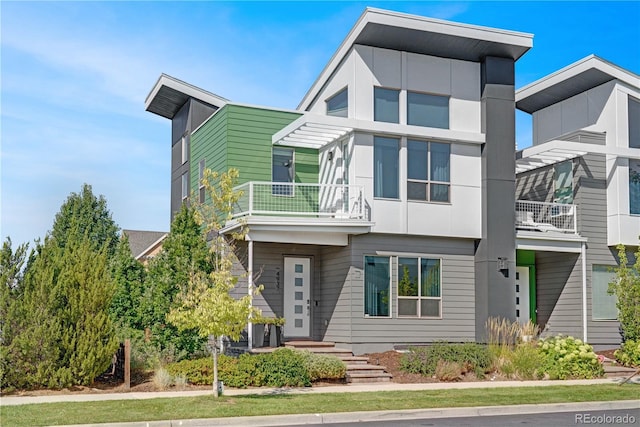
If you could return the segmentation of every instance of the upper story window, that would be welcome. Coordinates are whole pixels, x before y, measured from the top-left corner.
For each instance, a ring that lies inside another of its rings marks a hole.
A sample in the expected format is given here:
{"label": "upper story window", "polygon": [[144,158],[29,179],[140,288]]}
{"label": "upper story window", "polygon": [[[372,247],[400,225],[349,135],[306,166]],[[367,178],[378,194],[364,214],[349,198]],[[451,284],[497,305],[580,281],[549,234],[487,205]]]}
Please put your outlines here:
{"label": "upper story window", "polygon": [[640,215],[640,160],[634,160],[630,159],[629,162],[629,200],[630,214]]}
{"label": "upper story window", "polygon": [[554,203],[567,204],[573,204],[573,162],[569,160],[564,162],[555,164],[554,169]]}
{"label": "upper story window", "polygon": [[183,201],[187,199],[189,192],[189,173],[187,172],[181,176],[181,198]]}
{"label": "upper story window", "polygon": [[327,115],[331,116],[342,117],[348,117],[348,92],[347,88],[345,88],[330,98],[326,102],[326,107]]}
{"label": "upper story window", "polygon": [[398,257],[398,281],[397,312],[398,316],[415,317],[441,317],[441,284],[440,263],[440,259],[416,258],[408,258]]}
{"label": "upper story window", "polygon": [[440,202],[450,202],[450,145],[442,143],[408,140],[407,145],[407,199],[410,200]]}
{"label": "upper story window", "polygon": [[188,161],[189,157],[189,152],[190,138],[188,134],[185,134],[181,139],[181,150],[182,148],[181,158],[182,164],[186,163]]}
{"label": "upper story window", "polygon": [[293,195],[293,185],[295,172],[294,169],[294,151],[292,148],[278,147],[273,147],[272,160],[272,182],[289,183],[285,185],[274,185],[272,191],[274,195]]}
{"label": "upper story window", "polygon": [[629,143],[629,148],[640,148],[640,101],[629,96],[628,101],[628,121]]}
{"label": "upper story window", "polygon": [[379,87],[374,87],[374,121],[388,122],[393,123],[399,123],[399,90]]}
{"label": "upper story window", "polygon": [[374,197],[378,198],[399,199],[399,139],[375,136],[374,141]]}
{"label": "upper story window", "polygon": [[412,125],[438,128],[449,129],[449,97],[445,96],[434,95],[408,91],[407,94],[407,124]]}
{"label": "upper story window", "polygon": [[205,199],[205,188],[203,180],[204,178],[205,163],[205,159],[201,159],[199,163],[199,173],[198,177],[199,189],[199,201],[200,203],[204,203]]}

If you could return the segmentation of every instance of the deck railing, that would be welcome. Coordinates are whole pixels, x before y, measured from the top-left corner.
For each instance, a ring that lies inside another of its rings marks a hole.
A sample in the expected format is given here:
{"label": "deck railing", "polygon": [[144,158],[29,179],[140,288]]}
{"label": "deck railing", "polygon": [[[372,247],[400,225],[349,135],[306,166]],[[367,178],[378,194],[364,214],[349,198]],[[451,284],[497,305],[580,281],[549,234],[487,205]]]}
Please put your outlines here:
{"label": "deck railing", "polygon": [[577,234],[576,218],[577,216],[577,206],[572,204],[563,204],[542,202],[518,200],[516,203],[516,228],[519,229],[545,232],[550,231],[564,233],[570,233]]}
{"label": "deck railing", "polygon": [[344,219],[363,219],[363,186],[332,184],[312,184],[269,182],[255,182],[251,181],[238,186],[233,190],[242,191],[242,195],[233,210],[233,218],[251,215],[279,216],[288,217],[337,218]]}

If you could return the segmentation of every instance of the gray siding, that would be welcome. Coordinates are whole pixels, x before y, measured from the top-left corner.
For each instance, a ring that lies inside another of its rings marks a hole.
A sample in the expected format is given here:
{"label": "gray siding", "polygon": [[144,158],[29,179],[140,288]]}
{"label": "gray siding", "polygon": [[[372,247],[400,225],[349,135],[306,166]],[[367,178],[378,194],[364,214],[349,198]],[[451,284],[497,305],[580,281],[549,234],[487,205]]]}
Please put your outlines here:
{"label": "gray siding", "polygon": [[350,343],[352,338],[351,331],[351,278],[353,273],[351,265],[350,247],[325,247],[321,249],[320,280],[316,288],[319,304],[316,308],[314,327],[314,336],[321,340],[343,343]]}
{"label": "gray siding", "polygon": [[[613,249],[607,246],[606,168],[604,155],[591,154],[573,160],[574,182],[574,202],[577,206],[577,227],[580,235],[587,238],[587,320],[588,342],[597,345],[616,345],[620,342],[619,323],[615,321],[592,321],[591,277],[593,264],[613,266],[617,264]],[[538,323],[543,327],[545,334],[563,334],[583,337],[582,302],[582,262],[579,255],[547,252],[536,252],[536,287]],[[516,199],[551,202],[553,198],[553,165],[518,175],[516,190]]]}

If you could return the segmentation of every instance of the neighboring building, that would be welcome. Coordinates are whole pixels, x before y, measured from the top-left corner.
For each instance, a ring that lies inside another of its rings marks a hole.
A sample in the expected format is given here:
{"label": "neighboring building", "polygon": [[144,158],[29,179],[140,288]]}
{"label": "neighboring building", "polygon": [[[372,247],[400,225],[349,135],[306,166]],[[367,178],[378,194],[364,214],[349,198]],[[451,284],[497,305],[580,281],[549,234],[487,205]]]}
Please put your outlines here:
{"label": "neighboring building", "polygon": [[[640,77],[595,56],[590,56],[515,92],[517,108],[533,115],[533,146],[517,153],[517,200],[517,224],[518,272],[524,282],[529,279],[530,309],[528,313],[547,333],[579,336],[593,344],[619,344],[620,338],[615,296],[607,294],[608,284],[614,276],[610,268],[617,265],[617,245],[637,246],[640,233],[640,104]],[[519,301],[526,305],[527,296]]]}
{"label": "neighboring building", "polygon": [[123,234],[127,236],[132,255],[136,260],[146,265],[150,259],[156,256],[161,251],[164,240],[167,236],[169,234],[165,232],[151,231],[129,230],[122,230]]}
{"label": "neighboring building", "polygon": [[[250,277],[236,287],[238,295],[246,295],[248,280],[265,286],[254,302],[267,315],[285,316],[284,337],[332,341],[359,354],[439,340],[458,341],[483,340],[487,318],[497,316],[520,321],[544,319],[545,325],[563,324],[562,314],[554,312],[547,293],[558,290],[554,280],[539,276],[553,269],[544,264],[558,247],[573,264],[591,237],[572,228],[568,234],[548,225],[515,198],[553,202],[546,197],[533,197],[520,173],[516,192],[514,63],[532,47],[532,35],[474,26],[367,8],[295,111],[237,104],[162,74],[146,101],[147,110],[172,119],[172,182],[181,177],[181,192],[172,184],[172,215],[192,190],[200,201],[206,201],[200,179],[205,168],[221,171],[238,168],[243,196],[223,232],[228,233],[238,226],[238,218],[245,218],[250,230],[238,256],[239,266]],[[580,208],[555,211],[570,224]],[[530,267],[531,287],[521,285],[521,266]],[[191,110],[190,121],[177,123],[177,112]],[[569,201],[569,191],[562,187],[555,200]],[[526,100],[529,86],[519,93],[519,109]],[[520,169],[530,156],[526,149],[518,161]],[[177,149],[184,140],[191,140],[187,151]],[[547,138],[539,132],[535,150]],[[565,305],[579,314],[581,306]]]}

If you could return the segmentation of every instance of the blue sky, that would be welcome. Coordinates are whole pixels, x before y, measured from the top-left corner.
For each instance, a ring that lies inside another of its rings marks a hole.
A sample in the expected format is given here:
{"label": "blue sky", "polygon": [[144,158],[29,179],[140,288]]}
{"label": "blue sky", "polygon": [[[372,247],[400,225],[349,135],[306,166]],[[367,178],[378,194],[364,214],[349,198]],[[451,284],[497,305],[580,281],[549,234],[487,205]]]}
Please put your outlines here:
{"label": "blue sky", "polygon": [[[144,111],[144,99],[159,76],[163,72],[237,102],[294,109],[366,6],[370,6],[477,25],[489,26],[534,34],[534,46],[516,65],[518,88],[593,53],[640,75],[640,2],[342,2],[105,2],[0,2],[1,23],[1,231],[2,239],[10,235],[14,243],[26,242],[45,235],[65,198],[86,183],[92,184],[94,193],[105,195],[114,219],[122,229],[169,230],[170,149],[170,121]],[[518,116],[517,141],[520,149],[530,144],[530,122],[524,114]]]}

